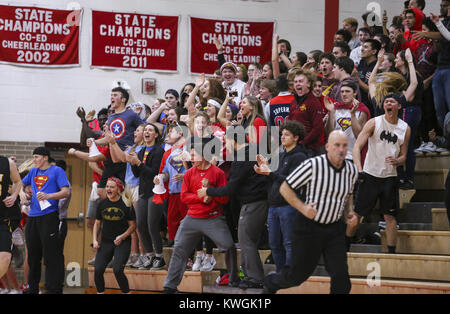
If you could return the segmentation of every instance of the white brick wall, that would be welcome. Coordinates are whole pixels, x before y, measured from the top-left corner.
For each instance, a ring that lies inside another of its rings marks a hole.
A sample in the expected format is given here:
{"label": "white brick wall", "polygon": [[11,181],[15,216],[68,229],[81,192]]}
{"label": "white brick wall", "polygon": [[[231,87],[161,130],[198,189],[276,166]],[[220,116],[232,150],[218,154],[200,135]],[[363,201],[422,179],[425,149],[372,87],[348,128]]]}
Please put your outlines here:
{"label": "white brick wall", "polygon": [[[112,81],[117,79],[126,80],[132,88],[132,100],[150,103],[152,99],[141,94],[141,78],[152,77],[157,79],[157,92],[160,96],[169,88],[180,90],[185,83],[195,80],[188,73],[188,15],[217,18],[229,18],[277,20],[277,32],[291,41],[294,51],[299,50],[308,51],[318,47],[323,49],[323,21],[324,1],[296,0],[281,0],[277,2],[261,3],[250,1],[228,0],[154,0],[150,1],[132,0],[123,1],[98,0],[94,1],[77,0],[85,10],[82,22],[81,45],[81,67],[69,69],[39,69],[0,65],[0,92],[3,97],[0,107],[0,140],[9,141],[32,141],[75,142],[79,141],[80,123],[74,112],[78,106],[84,106],[86,110],[99,109],[109,104],[109,97]],[[133,11],[156,14],[181,15],[179,38],[179,74],[165,74],[150,72],[90,69],[90,38],[91,16],[89,9],[123,11]],[[64,9],[69,1],[41,0],[38,5]],[[31,1],[11,0],[9,4],[30,5]]]}

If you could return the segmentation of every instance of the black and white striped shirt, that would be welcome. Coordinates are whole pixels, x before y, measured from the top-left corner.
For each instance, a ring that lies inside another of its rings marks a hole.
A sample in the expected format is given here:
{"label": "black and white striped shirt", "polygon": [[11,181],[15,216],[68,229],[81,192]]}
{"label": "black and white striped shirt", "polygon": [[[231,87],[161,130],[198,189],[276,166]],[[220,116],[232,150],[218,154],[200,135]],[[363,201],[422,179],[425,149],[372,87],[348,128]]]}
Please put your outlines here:
{"label": "black and white striped shirt", "polygon": [[305,161],[301,164],[287,177],[286,181],[294,191],[302,187],[306,187],[306,204],[317,203],[315,207],[318,212],[313,221],[323,224],[330,224],[339,220],[342,215],[344,209],[349,195],[353,193],[354,185],[358,177],[358,172],[357,168],[352,161],[346,159],[341,169],[336,169],[330,162],[325,154]]}

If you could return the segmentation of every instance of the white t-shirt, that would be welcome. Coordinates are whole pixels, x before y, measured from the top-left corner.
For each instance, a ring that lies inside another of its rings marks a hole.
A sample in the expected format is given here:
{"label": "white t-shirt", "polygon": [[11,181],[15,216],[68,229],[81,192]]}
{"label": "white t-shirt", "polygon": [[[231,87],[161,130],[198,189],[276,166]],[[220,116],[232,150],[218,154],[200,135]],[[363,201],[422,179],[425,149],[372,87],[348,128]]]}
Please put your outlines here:
{"label": "white t-shirt", "polygon": [[222,87],[223,86],[225,90],[230,91],[236,91],[238,92],[238,96],[233,98],[233,100],[236,106],[240,106],[239,105],[243,98],[245,91],[245,87],[246,83],[238,79],[235,79],[234,83],[232,85],[228,86],[225,85],[225,82],[222,83]]}
{"label": "white t-shirt", "polygon": [[[348,149],[347,153],[346,158],[347,159],[353,160],[352,152],[356,139],[352,129],[351,116],[351,109],[339,109],[335,111],[335,130],[340,130],[346,134],[348,139]],[[360,111],[356,111],[355,115],[358,120],[363,112]]]}
{"label": "white t-shirt", "polygon": [[399,118],[397,124],[391,124],[386,120],[384,115],[375,118],[375,129],[373,134],[368,141],[368,150],[363,170],[367,173],[375,177],[382,178],[397,176],[396,166],[387,164],[385,160],[388,156],[398,157],[401,145],[403,144],[408,126],[408,124]]}

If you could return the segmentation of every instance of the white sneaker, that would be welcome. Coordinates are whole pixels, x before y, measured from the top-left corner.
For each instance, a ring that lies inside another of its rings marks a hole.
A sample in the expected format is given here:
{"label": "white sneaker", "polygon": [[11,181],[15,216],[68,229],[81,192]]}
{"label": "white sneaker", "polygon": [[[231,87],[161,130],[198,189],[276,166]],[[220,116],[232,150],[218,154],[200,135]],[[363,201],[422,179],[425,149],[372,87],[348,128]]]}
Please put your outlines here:
{"label": "white sneaker", "polygon": [[215,256],[206,256],[206,257],[203,262],[202,266],[200,269],[200,271],[211,271],[213,270],[215,265],[216,265],[216,261],[214,257]]}
{"label": "white sneaker", "polygon": [[425,151],[422,150],[425,148],[428,143],[424,142],[423,141],[419,148],[418,148],[413,151],[417,154],[421,154]]}
{"label": "white sneaker", "polygon": [[196,255],[195,260],[195,261],[192,267],[192,271],[200,271],[201,267],[205,258],[205,256],[203,252],[201,255]]}
{"label": "white sneaker", "polygon": [[427,153],[431,153],[436,152],[437,147],[436,146],[434,143],[430,142],[429,141],[423,149],[423,152]]}
{"label": "white sneaker", "polygon": [[9,290],[6,288],[1,288],[0,290],[0,294],[9,294]]}
{"label": "white sneaker", "polygon": [[127,267],[128,265],[128,267],[133,265],[137,260],[139,256],[139,254],[133,253],[135,254],[131,254],[126,264]]}
{"label": "white sneaker", "polygon": [[144,263],[147,259],[146,258],[144,255],[140,255],[137,259],[135,263],[130,266],[133,268],[140,268]]}
{"label": "white sneaker", "polygon": [[438,153],[442,154],[447,153],[449,153],[449,150],[446,149],[441,147],[437,147],[435,151]]}
{"label": "white sneaker", "polygon": [[95,256],[90,260],[88,260],[88,265],[95,265]]}
{"label": "white sneaker", "polygon": [[9,294],[22,294],[22,291],[13,289],[14,290],[9,291],[8,295]]}

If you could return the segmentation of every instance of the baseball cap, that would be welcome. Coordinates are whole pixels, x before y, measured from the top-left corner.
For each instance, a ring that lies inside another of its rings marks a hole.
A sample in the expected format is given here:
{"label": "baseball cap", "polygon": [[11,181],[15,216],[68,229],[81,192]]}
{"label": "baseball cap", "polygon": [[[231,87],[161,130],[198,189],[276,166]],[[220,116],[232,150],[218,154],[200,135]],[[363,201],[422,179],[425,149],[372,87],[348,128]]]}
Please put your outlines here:
{"label": "baseball cap", "polygon": [[231,70],[235,73],[237,73],[237,67],[234,63],[230,62],[228,62],[224,63],[221,67],[220,70],[221,74],[222,72],[225,68],[227,68]]}

